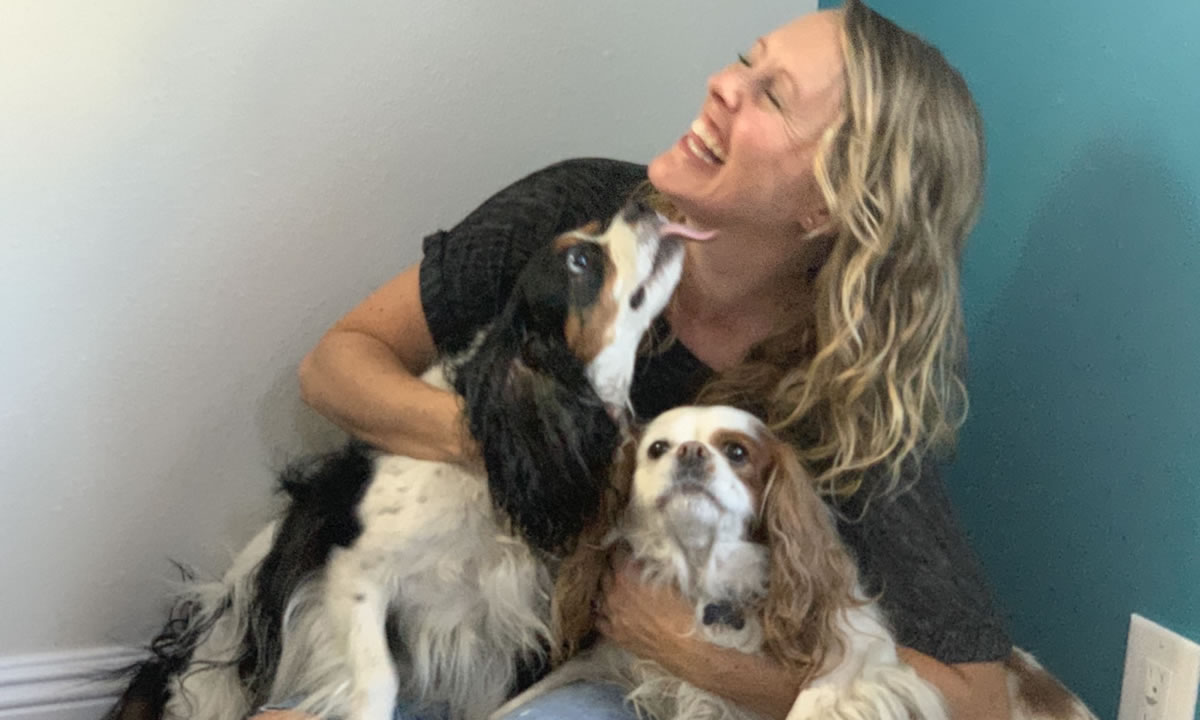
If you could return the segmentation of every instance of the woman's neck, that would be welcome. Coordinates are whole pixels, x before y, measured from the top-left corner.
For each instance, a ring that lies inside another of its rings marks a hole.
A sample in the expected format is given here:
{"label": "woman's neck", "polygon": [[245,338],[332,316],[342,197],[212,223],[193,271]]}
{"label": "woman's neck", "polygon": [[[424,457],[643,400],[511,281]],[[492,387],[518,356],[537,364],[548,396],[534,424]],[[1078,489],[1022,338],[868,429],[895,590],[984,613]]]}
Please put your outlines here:
{"label": "woman's neck", "polygon": [[827,251],[827,244],[819,240],[748,238],[721,235],[709,242],[688,244],[685,270],[668,317],[677,335],[701,360],[718,370],[735,365],[753,345],[789,324],[811,301],[811,278]]}

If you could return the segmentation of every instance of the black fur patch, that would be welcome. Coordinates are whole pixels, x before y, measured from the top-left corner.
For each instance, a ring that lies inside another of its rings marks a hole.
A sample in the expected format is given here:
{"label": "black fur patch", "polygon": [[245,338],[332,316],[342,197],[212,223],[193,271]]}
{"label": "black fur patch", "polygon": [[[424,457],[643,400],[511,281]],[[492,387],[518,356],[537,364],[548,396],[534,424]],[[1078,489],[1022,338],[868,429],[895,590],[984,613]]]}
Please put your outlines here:
{"label": "black fur patch", "polygon": [[301,582],[321,569],[335,546],[350,546],[362,531],[356,510],[373,472],[372,453],[364,444],[352,442],[341,450],[292,464],[281,474],[280,485],[291,501],[278,529],[272,547],[257,570],[250,616],[253,627],[238,669],[256,702],[264,703],[280,657],[282,620],[288,601]]}
{"label": "black fur patch", "polygon": [[527,541],[542,550],[557,551],[566,548],[596,512],[608,483],[607,470],[619,441],[619,430],[588,381],[582,364],[567,348],[563,334],[568,304],[567,280],[560,254],[547,249],[532,259],[520,276],[512,297],[478,348],[455,372],[455,388],[464,397],[471,432],[483,453],[492,500],[510,519]]}
{"label": "black fur patch", "polygon": [[[169,699],[169,679],[183,672],[190,662],[195,647],[201,643],[212,629],[212,623],[202,624],[194,622],[194,615],[199,608],[188,598],[175,603],[161,632],[152,640],[148,648],[150,657],[144,661],[97,678],[103,680],[130,678],[128,685],[114,706],[103,716],[103,720],[157,720],[162,717]],[[185,583],[195,580],[192,573],[181,566],[177,565]]]}

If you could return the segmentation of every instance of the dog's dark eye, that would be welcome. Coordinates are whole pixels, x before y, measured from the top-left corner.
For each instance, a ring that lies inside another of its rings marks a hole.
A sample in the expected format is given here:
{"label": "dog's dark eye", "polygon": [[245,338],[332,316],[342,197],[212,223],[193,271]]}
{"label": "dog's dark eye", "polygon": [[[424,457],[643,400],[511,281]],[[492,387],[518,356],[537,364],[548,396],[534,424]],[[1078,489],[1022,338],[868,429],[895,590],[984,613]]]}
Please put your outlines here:
{"label": "dog's dark eye", "polygon": [[589,249],[589,245],[581,244],[572,247],[568,249],[566,254],[567,268],[573,273],[578,274],[582,274],[586,273],[591,263]]}
{"label": "dog's dark eye", "polygon": [[740,463],[745,462],[748,457],[748,451],[744,446],[738,443],[730,442],[723,447],[723,451],[725,455],[731,462]]}
{"label": "dog's dark eye", "polygon": [[649,446],[647,454],[650,459],[655,460],[661,458],[670,448],[670,444],[664,440],[657,440]]}

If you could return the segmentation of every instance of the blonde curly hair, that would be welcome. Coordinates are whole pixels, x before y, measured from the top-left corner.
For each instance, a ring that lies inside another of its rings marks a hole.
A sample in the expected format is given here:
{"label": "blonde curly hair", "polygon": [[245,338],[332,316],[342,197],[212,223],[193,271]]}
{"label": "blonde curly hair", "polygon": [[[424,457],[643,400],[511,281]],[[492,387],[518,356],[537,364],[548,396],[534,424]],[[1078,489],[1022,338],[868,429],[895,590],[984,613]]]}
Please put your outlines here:
{"label": "blonde curly hair", "polygon": [[756,411],[776,431],[793,440],[803,461],[825,492],[846,497],[860,490],[869,472],[871,491],[895,491],[929,450],[949,448],[966,414],[966,392],[962,377],[965,352],[959,271],[962,249],[980,208],[985,157],[981,119],[965,82],[936,49],[856,0],[848,0],[842,10],[841,36],[846,86],[842,114],[823,135],[813,171],[829,212],[829,221],[809,234],[830,240],[829,255],[813,279],[815,304],[786,331],[760,342],[740,365],[714,378],[701,394],[700,401],[731,404]]}

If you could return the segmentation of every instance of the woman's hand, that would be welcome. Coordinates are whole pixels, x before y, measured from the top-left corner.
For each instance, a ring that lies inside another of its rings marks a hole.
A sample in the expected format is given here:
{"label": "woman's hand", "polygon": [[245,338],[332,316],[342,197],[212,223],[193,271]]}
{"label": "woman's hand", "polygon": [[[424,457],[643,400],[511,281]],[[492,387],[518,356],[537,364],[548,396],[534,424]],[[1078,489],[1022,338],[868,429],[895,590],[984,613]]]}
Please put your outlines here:
{"label": "woman's hand", "polygon": [[655,661],[676,674],[687,677],[689,667],[704,656],[704,650],[711,646],[693,633],[694,610],[673,586],[648,585],[641,582],[641,567],[624,552],[614,557],[612,570],[602,581],[603,595],[598,611],[597,628],[605,637],[638,657]]}
{"label": "woman's hand", "polygon": [[641,582],[641,567],[627,557],[616,557],[613,562],[613,571],[604,579],[602,600],[598,609],[597,628],[607,639],[639,657],[656,662],[669,672],[694,685],[736,702],[766,717],[783,719],[787,714],[799,690],[798,680],[784,667],[763,656],[750,655],[711,644],[694,630],[695,622],[694,609],[673,586],[649,586]]}

